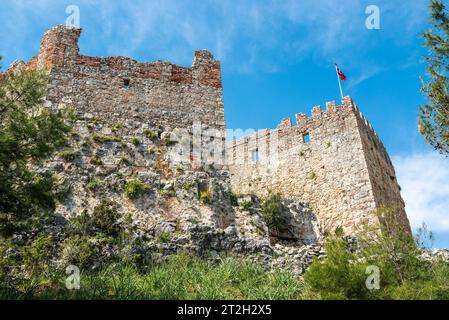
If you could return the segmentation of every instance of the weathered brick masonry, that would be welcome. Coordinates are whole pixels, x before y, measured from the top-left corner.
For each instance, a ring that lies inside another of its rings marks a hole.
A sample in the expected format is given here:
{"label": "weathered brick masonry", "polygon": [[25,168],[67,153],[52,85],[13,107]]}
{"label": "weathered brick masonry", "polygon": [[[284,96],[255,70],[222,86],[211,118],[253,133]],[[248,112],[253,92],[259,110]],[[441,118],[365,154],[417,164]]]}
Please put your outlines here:
{"label": "weathered brick masonry", "polygon": [[51,78],[47,100],[56,108],[61,103],[70,104],[80,113],[98,117],[112,123],[126,123],[131,121],[149,124],[151,126],[161,126],[166,130],[177,128],[191,128],[194,121],[199,121],[206,128],[214,128],[224,131],[225,127],[220,64],[210,53],[204,50],[195,52],[192,68],[181,67],[168,62],[159,61],[148,63],[141,63],[126,57],[113,57],[103,58],[91,57],[79,54],[78,39],[82,29],[58,25],[44,34],[39,53],[27,66],[31,69],[44,69],[49,71]]}

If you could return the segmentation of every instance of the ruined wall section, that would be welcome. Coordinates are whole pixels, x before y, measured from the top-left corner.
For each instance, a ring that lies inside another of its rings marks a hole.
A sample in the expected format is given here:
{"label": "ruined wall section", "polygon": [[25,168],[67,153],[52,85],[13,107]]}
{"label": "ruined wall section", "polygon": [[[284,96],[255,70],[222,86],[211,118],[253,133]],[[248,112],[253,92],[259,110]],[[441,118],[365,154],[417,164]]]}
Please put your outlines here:
{"label": "ruined wall section", "polygon": [[132,127],[142,123],[151,126],[161,126],[166,130],[177,128],[191,128],[194,122],[200,122],[204,128],[215,128],[224,132],[225,126],[220,63],[208,52],[204,50],[195,52],[192,68],[181,67],[168,62],[159,61],[148,63],[141,63],[126,57],[117,57],[101,58],[79,55],[78,41],[81,31],[78,27],[56,26],[45,33],[38,55],[27,64],[28,69],[44,69],[50,72],[51,80],[47,99],[49,107],[57,109],[65,105],[73,106],[80,115],[90,118],[100,117],[111,125],[119,124]]}
{"label": "ruined wall section", "polygon": [[[254,135],[232,142],[228,147],[228,154],[233,190],[238,193],[249,193],[254,192],[260,196],[266,196],[270,190],[281,193],[286,198],[308,202],[317,214],[322,226],[330,231],[341,225],[348,234],[354,232],[361,226],[368,224],[378,224],[378,219],[374,212],[382,203],[391,202],[403,204],[397,185],[393,185],[390,176],[394,176],[394,170],[384,148],[371,126],[360,113],[350,98],[346,96],[340,107],[333,102],[327,103],[325,112],[318,106],[313,109],[311,118],[301,113],[296,115],[296,126],[292,125],[291,119],[287,118],[283,120],[276,130],[263,130]],[[367,150],[371,150],[371,141],[376,141],[371,154]],[[404,225],[408,225],[408,221],[403,220]],[[385,181],[387,175],[389,181]]]}

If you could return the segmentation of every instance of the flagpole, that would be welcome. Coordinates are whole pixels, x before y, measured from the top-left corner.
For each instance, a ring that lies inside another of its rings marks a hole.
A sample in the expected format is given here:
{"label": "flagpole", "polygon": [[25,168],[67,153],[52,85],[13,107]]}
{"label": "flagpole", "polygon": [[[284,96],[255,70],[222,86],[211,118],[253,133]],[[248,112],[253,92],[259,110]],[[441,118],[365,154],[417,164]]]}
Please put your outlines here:
{"label": "flagpole", "polygon": [[341,96],[341,99],[343,99],[343,93],[341,84],[341,80],[339,75],[338,73],[337,64],[335,64],[335,69],[338,80],[339,87]]}

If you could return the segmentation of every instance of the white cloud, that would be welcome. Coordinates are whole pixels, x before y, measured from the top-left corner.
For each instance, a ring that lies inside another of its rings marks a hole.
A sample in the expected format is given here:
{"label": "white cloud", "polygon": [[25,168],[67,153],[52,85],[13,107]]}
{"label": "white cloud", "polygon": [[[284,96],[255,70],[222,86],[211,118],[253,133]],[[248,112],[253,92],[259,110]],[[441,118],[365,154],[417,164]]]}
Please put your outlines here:
{"label": "white cloud", "polygon": [[449,231],[449,159],[441,156],[433,152],[428,153],[422,153],[405,156],[396,156],[392,159],[394,163],[399,183],[402,188],[402,195],[406,204],[406,211],[413,229],[421,226],[422,222],[426,223],[430,230],[435,231]]}

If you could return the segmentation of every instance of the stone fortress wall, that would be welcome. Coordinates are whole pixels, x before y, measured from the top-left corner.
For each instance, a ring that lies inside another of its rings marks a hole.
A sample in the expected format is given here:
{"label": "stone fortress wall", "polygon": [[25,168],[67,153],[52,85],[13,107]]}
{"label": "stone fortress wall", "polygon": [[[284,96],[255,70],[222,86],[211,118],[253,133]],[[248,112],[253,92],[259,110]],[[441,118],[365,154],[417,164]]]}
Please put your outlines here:
{"label": "stone fortress wall", "polygon": [[[373,129],[348,96],[340,107],[332,102],[326,104],[326,112],[315,106],[309,119],[305,114],[296,114],[296,126],[291,125],[291,119],[284,119],[277,129],[263,131],[225,145],[225,121],[220,64],[207,50],[195,51],[192,68],[180,67],[168,62],[141,63],[126,57],[95,58],[79,54],[78,41],[81,29],[59,25],[45,33],[38,55],[26,64],[22,62],[15,63],[11,68],[24,67],[32,70],[41,69],[49,71],[50,79],[47,106],[55,111],[69,105],[78,113],[77,130],[87,137],[93,132],[100,132],[104,135],[119,135],[122,141],[131,141],[134,136],[142,137],[140,147],[132,147],[134,162],[130,170],[144,174],[155,161],[147,147],[154,144],[144,136],[145,128],[159,128],[159,132],[169,132],[177,128],[187,129],[192,136],[198,136],[195,130],[200,125],[199,141],[189,141],[187,161],[198,158],[203,162],[225,152],[234,193],[265,195],[270,190],[281,192],[284,197],[309,203],[324,227],[330,230],[340,225],[350,234],[360,225],[378,223],[374,210],[383,206],[396,207],[398,219],[405,228],[410,229],[392,164],[385,149]],[[112,142],[97,150],[93,157],[101,157],[103,171],[118,165],[124,156],[123,146],[118,142]],[[199,145],[200,156],[193,154]]]}
{"label": "stone fortress wall", "polygon": [[105,58],[91,57],[79,54],[78,40],[82,29],[60,25],[51,29],[44,34],[39,52],[26,66],[29,69],[41,69],[49,71],[51,78],[47,100],[49,104],[56,108],[62,103],[73,106],[79,113],[101,118],[114,124],[133,121],[155,126],[161,126],[167,130],[175,128],[190,128],[195,121],[201,123],[204,128],[214,128],[224,132],[225,126],[220,64],[207,50],[195,51],[192,67],[181,67],[168,62],[158,61],[147,63],[141,63],[126,57],[111,57]]}
{"label": "stone fortress wall", "polygon": [[275,130],[263,130],[228,144],[227,153],[232,186],[235,193],[255,193],[260,196],[266,196],[270,191],[279,192],[286,198],[308,202],[317,215],[323,228],[332,231],[340,225],[347,233],[352,233],[364,225],[375,225],[379,223],[375,210],[382,207],[388,207],[394,209],[400,223],[406,230],[410,229],[393,166],[385,148],[370,124],[362,114],[350,97],[345,97],[340,107],[334,102],[327,102],[325,112],[318,106],[313,108],[311,118],[302,113],[296,114],[296,126],[292,125],[290,118],[284,119]]}
{"label": "stone fortress wall", "polygon": [[127,57],[109,57],[105,58],[91,57],[79,54],[78,42],[81,32],[81,28],[59,25],[49,30],[44,34],[38,54],[29,63],[17,62],[10,69],[24,67],[30,70],[47,70],[50,76],[49,92],[47,98],[47,107],[57,110],[67,106],[73,107],[81,120],[90,121],[100,119],[107,133],[107,129],[119,125],[121,134],[130,136],[142,133],[145,128],[156,128],[160,133],[171,131],[176,128],[185,128],[190,136],[196,133],[196,139],[190,137],[191,145],[184,158],[184,163],[192,158],[198,163],[212,158],[209,151],[215,149],[225,150],[225,122],[220,63],[206,50],[195,51],[192,67],[183,67],[167,62],[160,61],[141,63]]}

